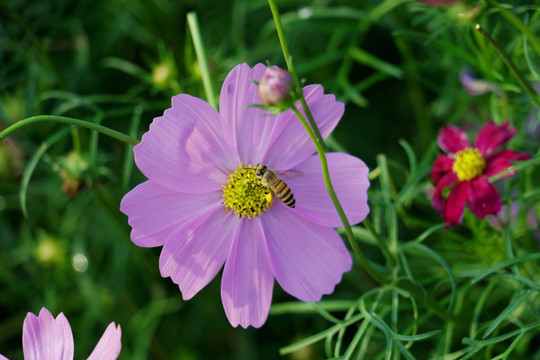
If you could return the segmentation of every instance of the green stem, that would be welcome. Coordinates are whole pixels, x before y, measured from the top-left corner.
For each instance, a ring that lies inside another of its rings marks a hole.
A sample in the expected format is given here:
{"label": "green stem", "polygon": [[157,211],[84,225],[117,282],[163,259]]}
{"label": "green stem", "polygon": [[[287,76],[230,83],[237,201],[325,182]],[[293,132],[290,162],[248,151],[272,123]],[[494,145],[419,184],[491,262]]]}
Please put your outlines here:
{"label": "green stem", "polygon": [[392,261],[390,264],[396,274],[399,270],[398,251],[399,251],[398,236],[398,224],[396,207],[392,200],[391,184],[390,175],[388,169],[387,160],[385,154],[379,154],[377,157],[377,162],[378,166],[381,170],[381,174],[380,179],[382,196],[385,204],[386,222],[389,230],[388,235],[390,242],[388,249],[392,257]]}
{"label": "green stem", "polygon": [[501,57],[510,70],[514,75],[525,91],[538,106],[540,106],[540,99],[538,95],[531,85],[527,82],[508,56],[492,37],[478,24],[476,24],[475,29],[487,39],[490,44],[491,44]]}
{"label": "green stem", "polygon": [[322,147],[325,152],[327,152],[328,148],[325,143],[323,138],[319,130],[302,92],[300,82],[296,72],[294,66],[286,41],[286,39],[283,28],[278,9],[274,0],[268,0],[275,23],[278,36],[287,66],[289,72],[294,80],[297,91],[301,98],[299,98],[302,108],[307,116],[311,128],[315,134],[318,142]]}
{"label": "green stem", "polygon": [[188,23],[192,38],[199,65],[202,75],[203,84],[207,99],[208,103],[217,110],[217,105],[215,96],[213,88],[210,77],[210,73],[203,44],[198,22],[197,16],[195,12],[189,12],[187,16]]}
{"label": "green stem", "polygon": [[75,151],[79,156],[82,152],[82,150],[80,136],[78,129],[79,128],[73,127],[72,126],[71,133],[72,137],[73,145]]}
{"label": "green stem", "polygon": [[57,122],[86,128],[97,131],[121,141],[133,145],[138,145],[139,140],[126,135],[122,133],[100,125],[87,121],[67,117],[52,115],[40,115],[24,119],[17,122],[6,129],[0,132],[0,140],[18,129],[36,122],[47,121]]}
{"label": "green stem", "polygon": [[500,13],[520,31],[526,36],[528,40],[533,46],[538,54],[540,55],[540,42],[534,33],[530,31],[524,23],[513,13],[495,1],[491,0],[488,2],[492,6],[497,8]]}
{"label": "green stem", "polygon": [[296,115],[299,119],[316,147],[320,160],[325,184],[328,190],[329,194],[342,222],[344,226],[347,237],[354,252],[359,259],[364,268],[373,279],[382,284],[386,283],[385,282],[384,278],[373,268],[367,259],[363,254],[354,238],[350,225],[335,192],[330,178],[326,156],[325,152],[321,145],[317,140],[317,137],[300,111],[293,105],[293,109]]}

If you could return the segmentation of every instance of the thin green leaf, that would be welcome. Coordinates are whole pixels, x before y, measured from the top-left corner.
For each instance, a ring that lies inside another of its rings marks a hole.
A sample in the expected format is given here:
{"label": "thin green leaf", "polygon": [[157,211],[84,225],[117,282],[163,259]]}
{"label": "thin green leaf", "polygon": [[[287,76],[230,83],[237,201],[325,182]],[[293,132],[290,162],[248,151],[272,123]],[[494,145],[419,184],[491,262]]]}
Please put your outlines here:
{"label": "thin green leaf", "polygon": [[129,61],[120,58],[114,57],[107,57],[102,60],[102,65],[106,67],[115,69],[131,75],[145,82],[150,83],[151,81],[151,75],[148,71]]}
{"label": "thin green leaf", "polygon": [[511,259],[503,261],[497,264],[482,272],[470,281],[474,284],[478,282],[488,276],[497,271],[509,266],[529,261],[534,260],[540,259],[540,252],[536,252],[538,253],[529,254]]}
{"label": "thin green leaf", "polygon": [[25,217],[28,217],[28,212],[26,202],[29,183],[32,175],[36,167],[40,160],[49,148],[63,137],[70,132],[71,128],[67,127],[60,130],[43,142],[35,153],[29,161],[23,172],[19,194],[20,204],[22,212]]}
{"label": "thin green leaf", "polygon": [[521,333],[540,329],[540,321],[538,321],[525,326],[519,329],[514,330],[504,334],[488,339],[483,340],[473,339],[467,337],[462,340],[463,344],[468,345],[477,345],[484,346],[493,345],[518,335]]}
{"label": "thin green leaf", "polygon": [[281,355],[285,355],[291,353],[324,339],[325,337],[330,336],[337,332],[343,327],[345,327],[357,322],[364,317],[361,313],[340,324],[333,325],[333,326],[317,334],[308,337],[301,340],[300,341],[282,348],[278,351]]}
{"label": "thin green leaf", "polygon": [[409,248],[413,248],[421,250],[430,256],[434,260],[438,263],[445,269],[449,276],[451,288],[451,298],[446,312],[450,313],[453,309],[456,301],[457,293],[457,283],[453,272],[447,262],[437,253],[426,246],[420,243],[415,242],[411,242],[404,245],[401,249],[405,250]]}
{"label": "thin green leaf", "polygon": [[488,337],[499,325],[504,319],[511,314],[514,309],[527,299],[527,297],[533,293],[533,290],[528,290],[522,294],[516,299],[509,304],[490,325],[483,335],[484,339]]}
{"label": "thin green leaf", "polygon": [[406,140],[402,139],[398,141],[405,151],[406,152],[409,164],[410,172],[411,175],[416,173],[417,169],[417,160],[414,151],[411,146]]}
{"label": "thin green leaf", "polygon": [[349,56],[358,62],[362,64],[373,68],[385,74],[395,78],[400,79],[403,77],[403,71],[398,67],[383,60],[357,47],[351,47],[349,50]]}
{"label": "thin green leaf", "polygon": [[[287,302],[275,304],[271,305],[270,313],[271,315],[292,314],[312,314],[317,312],[314,308],[310,303],[295,301],[297,302]],[[351,300],[328,300],[326,301],[322,301],[317,304],[318,307],[327,311],[346,311],[350,309],[356,302]]]}
{"label": "thin green leaf", "polygon": [[[124,156],[124,163],[122,175],[122,187],[126,190],[129,186],[129,181],[131,177],[133,166],[133,156],[134,158],[133,149],[133,145],[127,144],[126,145]],[[136,138],[143,110],[142,106],[139,105],[134,108],[129,131],[129,136],[135,138]]]}

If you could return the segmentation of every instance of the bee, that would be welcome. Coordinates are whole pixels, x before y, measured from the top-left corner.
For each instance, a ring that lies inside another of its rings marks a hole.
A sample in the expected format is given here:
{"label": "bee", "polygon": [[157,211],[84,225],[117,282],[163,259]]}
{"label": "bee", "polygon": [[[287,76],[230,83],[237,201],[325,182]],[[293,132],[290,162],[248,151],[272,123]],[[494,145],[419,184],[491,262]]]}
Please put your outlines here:
{"label": "bee", "polygon": [[[288,178],[294,178],[303,175],[302,171],[295,170],[279,171],[275,171],[269,168],[265,165],[259,165],[256,169],[256,175],[260,180],[262,184],[270,190],[271,194],[280,200],[286,205],[292,208],[295,208],[295,199],[290,187],[279,177]],[[271,196],[267,201],[271,202]]]}

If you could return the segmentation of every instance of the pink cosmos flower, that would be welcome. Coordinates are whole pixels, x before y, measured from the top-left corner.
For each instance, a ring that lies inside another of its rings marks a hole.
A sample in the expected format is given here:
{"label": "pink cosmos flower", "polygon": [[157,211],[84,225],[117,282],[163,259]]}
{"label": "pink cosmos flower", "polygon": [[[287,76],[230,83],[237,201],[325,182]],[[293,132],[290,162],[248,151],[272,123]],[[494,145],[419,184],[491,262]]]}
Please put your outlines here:
{"label": "pink cosmos flower", "polygon": [[[70,325],[63,313],[58,314],[56,320],[46,308],[42,308],[38,317],[32,313],[28,313],[24,321],[23,328],[23,351],[25,360],[72,360],[74,353],[73,337]],[[116,327],[112,321],[105,331],[100,340],[87,360],[101,360],[105,359],[112,360],[117,359],[121,349],[121,330],[120,326]],[[0,360],[7,360],[7,358],[0,354]]]}
{"label": "pink cosmos flower", "polygon": [[[267,67],[259,63],[253,69],[244,63],[235,67],[226,78],[220,93],[220,113],[203,100],[184,94],[172,97],[172,107],[154,120],[141,142],[134,149],[136,165],[149,180],[137,186],[123,198],[120,208],[129,218],[128,222],[132,226],[131,239],[137,246],[150,247],[163,246],[159,263],[162,276],[171,278],[179,287],[185,300],[190,299],[211,281],[224,265],[221,286],[222,301],[228,320],[234,325],[262,327],[268,315],[275,278],[285,291],[303,301],[319,301],[323,294],[332,293],[343,274],[351,269],[352,259],[341,238],[333,228],[343,226],[324,185],[319,158],[313,154],[316,149],[291,109],[272,117],[267,111],[249,105],[261,104],[254,81],[259,81]],[[370,212],[367,203],[368,169],[360,159],[343,153],[328,153],[327,157],[333,185],[350,222],[359,223]],[[303,92],[323,136],[327,137],[341,119],[345,104],[336,101],[334,95],[326,95],[319,84],[304,87]],[[295,199],[295,208],[285,205],[263,185],[256,173],[258,163],[276,171],[293,171],[301,176],[284,178]]]}
{"label": "pink cosmos flower", "polygon": [[[517,133],[515,128],[510,129],[508,120],[504,122],[501,126],[497,126],[493,121],[489,121],[480,130],[472,148],[470,144],[468,138],[464,131],[455,126],[447,125],[440,131],[437,141],[440,148],[448,154],[438,155],[431,172],[431,177],[436,187],[433,196],[432,203],[436,210],[441,213],[444,221],[453,226],[461,223],[465,206],[467,202],[473,214],[482,219],[487,214],[495,214],[501,210],[501,200],[497,189],[487,179],[497,174],[512,166],[512,161],[524,160],[531,157],[527,154],[517,152],[507,149],[495,152],[497,148],[509,141]],[[448,187],[452,187],[448,199],[443,199],[443,190]],[[506,176],[512,176],[512,172]]]}

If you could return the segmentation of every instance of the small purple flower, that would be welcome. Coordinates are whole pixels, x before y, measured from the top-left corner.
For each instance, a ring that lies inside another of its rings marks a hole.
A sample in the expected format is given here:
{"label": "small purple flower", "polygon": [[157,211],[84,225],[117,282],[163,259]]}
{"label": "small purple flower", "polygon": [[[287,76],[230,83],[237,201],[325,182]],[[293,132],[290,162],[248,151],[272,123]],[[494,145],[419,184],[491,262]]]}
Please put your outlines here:
{"label": "small purple flower", "polygon": [[503,95],[504,93],[501,88],[494,83],[484,80],[476,79],[470,71],[466,70],[460,72],[460,81],[467,92],[471,95],[480,95],[490,91],[499,95]]}
{"label": "small purple flower", "polygon": [[292,78],[288,72],[276,66],[272,66],[267,68],[259,82],[258,87],[258,95],[265,106],[279,106],[289,104],[291,101],[291,92],[294,88],[294,84]]}
{"label": "small purple flower", "polygon": [[[235,67],[226,78],[221,91],[219,113],[203,100],[184,94],[172,97],[172,108],[165,110],[163,116],[155,118],[148,131],[134,150],[136,165],[149,180],[137,186],[122,198],[120,208],[128,217],[132,228],[131,239],[137,246],[150,247],[163,246],[159,263],[162,276],[171,278],[179,287],[185,300],[190,299],[209,283],[224,266],[220,293],[226,314],[233,326],[262,326],[268,316],[275,278],[285,291],[303,301],[319,301],[323,294],[331,294],[343,275],[352,268],[352,257],[334,227],[341,227],[342,223],[325,187],[319,157],[314,155],[315,147],[291,109],[272,116],[265,110],[253,105],[261,105],[255,82],[260,80],[268,67],[260,63],[253,68],[243,64]],[[370,210],[367,204],[368,168],[360,159],[343,153],[328,153],[327,157],[332,182],[350,223],[355,224],[363,220]],[[321,85],[310,85],[302,89],[307,103],[324,138],[335,128],[344,111],[344,104],[336,101],[334,95],[326,95]],[[272,195],[256,174],[257,164],[279,171],[292,171],[303,175],[285,180],[295,199],[295,207],[288,206]]]}
{"label": "small purple flower", "polygon": [[[23,328],[23,351],[25,360],[72,360],[74,353],[73,337],[70,325],[63,313],[58,314],[56,320],[46,308],[42,308],[38,317],[32,313],[28,313],[24,321]],[[111,322],[93,351],[88,358],[88,360],[112,360],[117,359],[121,349],[121,330],[120,326],[116,327],[113,321]],[[7,358],[0,354],[0,360],[7,360]]]}

